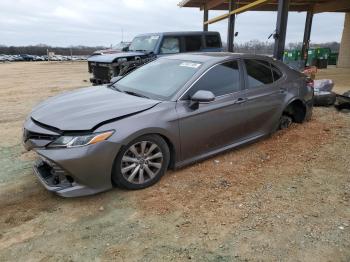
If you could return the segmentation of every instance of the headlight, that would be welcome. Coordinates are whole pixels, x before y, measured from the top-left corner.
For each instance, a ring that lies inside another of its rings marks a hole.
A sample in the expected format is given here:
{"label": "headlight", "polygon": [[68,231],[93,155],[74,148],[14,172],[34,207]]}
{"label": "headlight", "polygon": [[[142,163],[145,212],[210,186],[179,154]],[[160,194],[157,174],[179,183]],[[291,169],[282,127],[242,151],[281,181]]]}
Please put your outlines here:
{"label": "headlight", "polygon": [[77,136],[62,136],[58,138],[50,144],[47,146],[50,148],[71,148],[84,146],[97,143],[108,139],[114,132],[115,131],[106,131],[108,132],[99,133],[95,133],[87,135]]}

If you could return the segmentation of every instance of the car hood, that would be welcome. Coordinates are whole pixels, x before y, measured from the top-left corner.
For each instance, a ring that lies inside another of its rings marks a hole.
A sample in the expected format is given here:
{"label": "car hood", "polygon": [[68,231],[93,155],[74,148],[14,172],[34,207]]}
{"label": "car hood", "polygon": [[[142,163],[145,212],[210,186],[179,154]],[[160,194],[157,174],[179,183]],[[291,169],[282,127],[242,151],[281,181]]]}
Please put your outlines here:
{"label": "car hood", "polygon": [[123,50],[115,49],[104,49],[102,50],[98,50],[94,52],[93,51],[93,55],[99,55],[110,54],[121,53],[122,51]]}
{"label": "car hood", "polygon": [[34,108],[31,114],[31,118],[42,124],[56,128],[63,131],[77,131],[92,130],[98,125],[103,122],[124,117],[144,111],[151,108],[161,102],[160,101],[138,97],[119,92],[105,86],[96,86],[94,87],[84,88],[72,92],[68,92],[58,96],[53,97],[43,102]]}
{"label": "car hood", "polygon": [[110,63],[114,61],[115,59],[120,58],[124,58],[136,56],[145,56],[145,53],[141,52],[121,52],[119,53],[108,54],[98,55],[94,55],[88,58],[88,61],[91,62],[102,62],[106,63],[110,62]]}

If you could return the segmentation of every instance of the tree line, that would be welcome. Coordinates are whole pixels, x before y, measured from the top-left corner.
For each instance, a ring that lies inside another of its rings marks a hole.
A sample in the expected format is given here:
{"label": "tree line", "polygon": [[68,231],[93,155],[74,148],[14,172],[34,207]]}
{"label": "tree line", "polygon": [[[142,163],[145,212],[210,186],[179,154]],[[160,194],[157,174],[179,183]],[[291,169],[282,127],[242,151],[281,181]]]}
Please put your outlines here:
{"label": "tree line", "polygon": [[[94,47],[84,46],[60,47],[54,47],[46,45],[40,45],[18,46],[10,46],[0,45],[0,54],[16,55],[20,54],[39,55],[46,55],[48,50],[56,54],[69,56],[72,52],[73,55],[89,55],[95,51],[101,49],[105,49],[108,47],[98,46]],[[257,40],[252,40],[244,43],[235,43],[235,52],[245,53],[266,54],[273,54],[274,42],[265,42]],[[310,46],[311,48],[316,47],[328,47],[334,52],[338,52],[340,45],[338,42],[329,42],[325,43],[311,43]],[[290,43],[286,45],[286,50],[297,49],[301,49],[303,43]],[[224,43],[224,48],[226,46]]]}
{"label": "tree line", "polygon": [[[265,42],[257,40],[251,40],[251,41],[244,43],[236,43],[234,46],[234,50],[235,52],[244,53],[265,54],[273,54],[274,46],[274,42]],[[334,52],[339,52],[340,44],[341,43],[335,42],[328,42],[324,43],[312,43],[310,44],[310,48],[329,48]],[[297,42],[299,43],[291,43],[287,44],[285,49],[288,50],[298,49],[301,50],[302,48],[302,42]]]}
{"label": "tree line", "polygon": [[64,47],[55,47],[44,45],[40,45],[18,46],[10,46],[0,45],[0,54],[15,55],[23,54],[34,55],[42,56],[47,54],[47,51],[52,52],[56,53],[55,54],[68,56],[72,54],[73,55],[89,55],[95,51],[101,49],[105,49],[106,47],[99,46],[93,47],[84,46]]}

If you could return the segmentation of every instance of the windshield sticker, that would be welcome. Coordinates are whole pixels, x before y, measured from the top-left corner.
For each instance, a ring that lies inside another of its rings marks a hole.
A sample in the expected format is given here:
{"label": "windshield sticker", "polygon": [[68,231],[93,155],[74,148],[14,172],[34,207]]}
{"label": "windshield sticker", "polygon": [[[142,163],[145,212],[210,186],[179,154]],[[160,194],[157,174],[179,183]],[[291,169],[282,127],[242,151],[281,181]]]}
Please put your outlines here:
{"label": "windshield sticker", "polygon": [[198,63],[184,62],[180,64],[180,66],[193,68],[197,68],[200,67],[201,64]]}
{"label": "windshield sticker", "polygon": [[158,40],[159,38],[159,36],[155,35],[156,36],[151,36],[150,39],[153,40]]}

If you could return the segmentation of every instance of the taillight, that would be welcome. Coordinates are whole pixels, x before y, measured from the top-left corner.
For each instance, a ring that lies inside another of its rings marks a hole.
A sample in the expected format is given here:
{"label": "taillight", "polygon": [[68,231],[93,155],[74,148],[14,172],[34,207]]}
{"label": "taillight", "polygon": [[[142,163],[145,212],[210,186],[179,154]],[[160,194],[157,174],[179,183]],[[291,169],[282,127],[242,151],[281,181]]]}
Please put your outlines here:
{"label": "taillight", "polygon": [[313,89],[314,89],[314,80],[310,78],[306,78],[306,82],[307,86]]}

